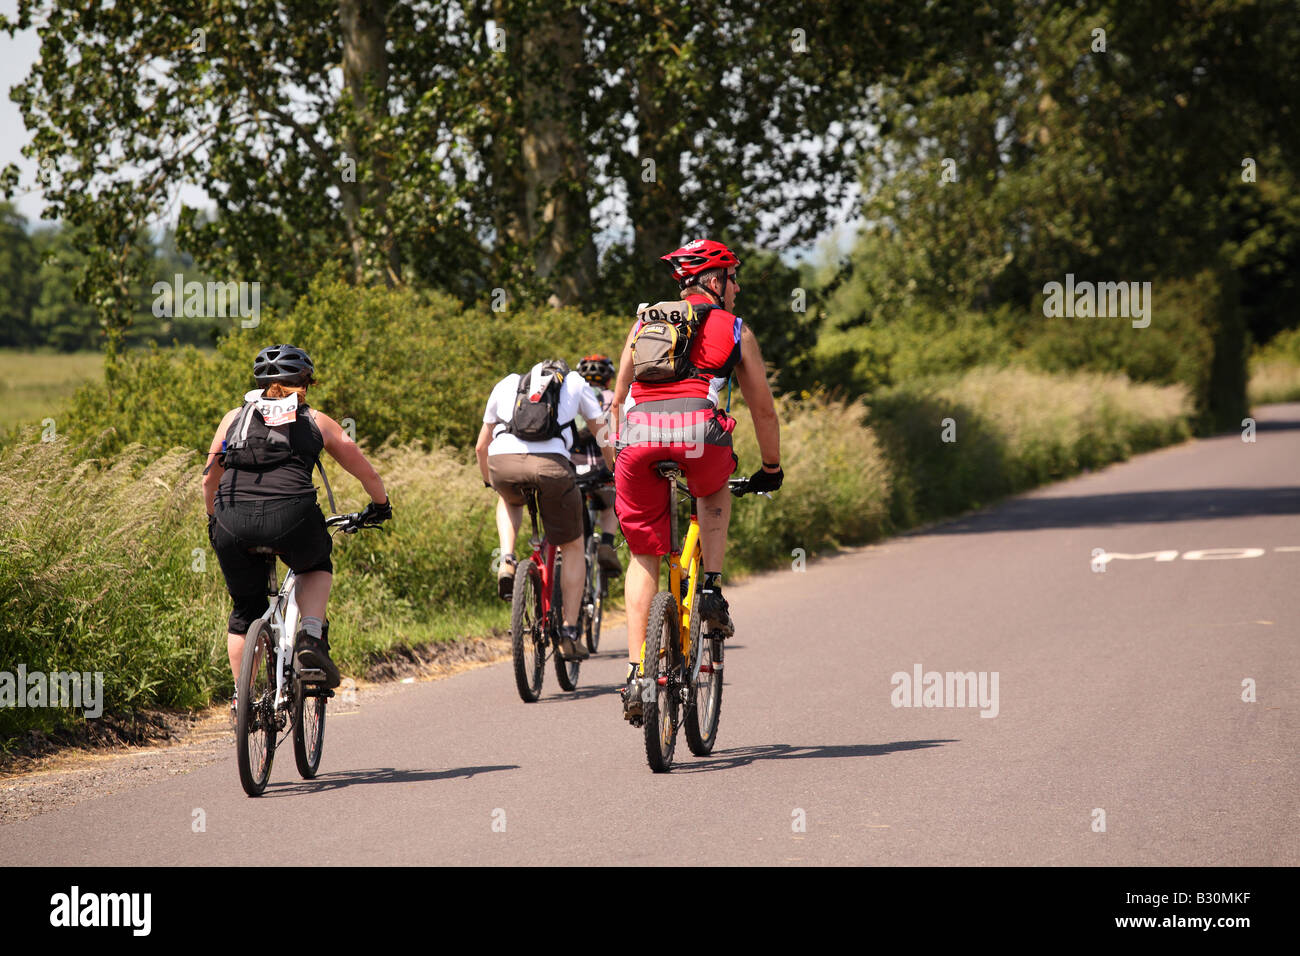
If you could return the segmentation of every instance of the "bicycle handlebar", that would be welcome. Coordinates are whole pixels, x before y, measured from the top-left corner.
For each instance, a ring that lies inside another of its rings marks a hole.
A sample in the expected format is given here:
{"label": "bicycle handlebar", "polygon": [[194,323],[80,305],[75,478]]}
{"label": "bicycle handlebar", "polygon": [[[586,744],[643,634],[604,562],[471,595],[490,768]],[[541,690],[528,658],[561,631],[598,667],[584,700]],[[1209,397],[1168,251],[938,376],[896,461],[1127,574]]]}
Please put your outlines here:
{"label": "bicycle handlebar", "polygon": [[729,479],[729,488],[734,497],[741,497],[747,494],[761,495],[771,500],[772,497],[769,491],[755,491],[749,489],[750,479],[746,477]]}
{"label": "bicycle handlebar", "polygon": [[330,516],[326,520],[327,527],[340,530],[346,534],[354,534],[363,528],[378,528],[379,524],[361,523],[362,512],[350,513]]}

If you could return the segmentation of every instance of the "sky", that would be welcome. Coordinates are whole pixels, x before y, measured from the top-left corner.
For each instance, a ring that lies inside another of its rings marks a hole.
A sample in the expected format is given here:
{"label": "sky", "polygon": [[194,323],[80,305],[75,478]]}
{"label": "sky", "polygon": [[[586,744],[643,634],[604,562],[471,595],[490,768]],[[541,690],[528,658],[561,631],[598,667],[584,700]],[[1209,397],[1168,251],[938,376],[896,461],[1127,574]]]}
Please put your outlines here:
{"label": "sky", "polygon": [[[15,197],[14,204],[31,225],[39,218],[44,206],[39,190],[35,164],[21,155],[21,148],[31,139],[22,122],[18,106],[9,99],[9,90],[24,79],[39,53],[39,39],[34,29],[18,33],[12,40],[6,34],[0,34],[0,88],[4,94],[0,101],[0,169],[14,162],[20,169],[22,194]],[[0,12],[8,17],[16,16],[18,0],[0,0]]]}

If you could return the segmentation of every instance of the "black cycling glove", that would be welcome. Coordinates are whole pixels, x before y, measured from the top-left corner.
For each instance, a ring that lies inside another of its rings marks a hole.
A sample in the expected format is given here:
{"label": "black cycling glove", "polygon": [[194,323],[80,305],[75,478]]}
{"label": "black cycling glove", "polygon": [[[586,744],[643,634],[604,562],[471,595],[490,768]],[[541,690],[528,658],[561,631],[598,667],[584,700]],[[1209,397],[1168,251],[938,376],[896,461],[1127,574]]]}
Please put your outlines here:
{"label": "black cycling glove", "polygon": [[749,493],[760,493],[778,490],[782,486],[784,474],[782,468],[772,473],[761,468],[749,478],[744,490]]}
{"label": "black cycling glove", "polygon": [[361,513],[357,524],[369,526],[376,526],[392,518],[393,514],[391,500],[381,503],[370,502]]}

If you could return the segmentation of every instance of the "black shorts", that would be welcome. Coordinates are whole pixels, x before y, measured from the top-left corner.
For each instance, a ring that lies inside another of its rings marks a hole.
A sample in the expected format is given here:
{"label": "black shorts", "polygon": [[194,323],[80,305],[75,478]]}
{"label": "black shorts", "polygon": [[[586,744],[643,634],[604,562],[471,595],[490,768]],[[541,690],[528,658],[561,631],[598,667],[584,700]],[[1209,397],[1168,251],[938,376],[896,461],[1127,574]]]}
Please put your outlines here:
{"label": "black shorts", "polygon": [[260,617],[268,607],[268,575],[271,556],[249,552],[250,547],[264,546],[273,548],[288,567],[298,573],[318,571],[332,572],[332,540],[314,496],[238,501],[225,505],[218,499],[215,510],[215,519],[209,522],[210,541],[216,553],[234,606],[229,619],[229,633],[245,634],[253,621]]}

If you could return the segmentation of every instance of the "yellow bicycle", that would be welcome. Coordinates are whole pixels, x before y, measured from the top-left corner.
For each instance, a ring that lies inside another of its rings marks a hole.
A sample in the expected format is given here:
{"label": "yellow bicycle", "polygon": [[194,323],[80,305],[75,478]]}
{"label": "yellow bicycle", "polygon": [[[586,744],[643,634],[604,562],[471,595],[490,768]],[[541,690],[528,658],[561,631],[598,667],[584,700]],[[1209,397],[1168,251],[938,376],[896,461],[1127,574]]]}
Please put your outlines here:
{"label": "yellow bicycle", "polygon": [[[668,482],[671,542],[678,542],[678,493],[690,499],[690,518],[684,542],[668,555],[669,589],[657,593],[652,600],[640,662],[642,714],[647,761],[654,772],[666,772],[671,769],[678,727],[684,716],[687,745],[694,756],[708,756],[716,743],[723,687],[724,641],[722,635],[713,635],[696,611],[703,583],[697,502],[681,479],[681,465],[673,460],[657,462],[654,470]],[[738,497],[747,493],[748,479],[740,478],[729,480],[730,491]]]}

